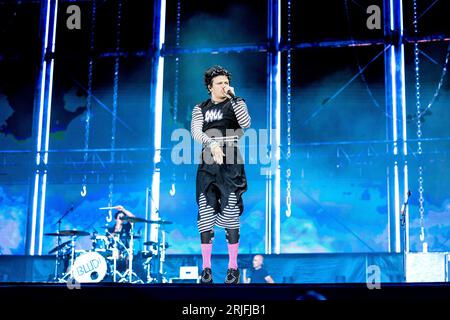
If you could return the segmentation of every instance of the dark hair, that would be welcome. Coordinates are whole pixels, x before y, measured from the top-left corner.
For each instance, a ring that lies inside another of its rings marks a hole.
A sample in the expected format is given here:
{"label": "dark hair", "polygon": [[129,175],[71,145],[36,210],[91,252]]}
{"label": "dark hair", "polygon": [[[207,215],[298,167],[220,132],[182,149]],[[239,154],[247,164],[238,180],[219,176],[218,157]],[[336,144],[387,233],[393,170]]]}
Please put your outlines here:
{"label": "dark hair", "polygon": [[119,214],[122,214],[120,213],[124,214],[124,212],[122,211],[117,211],[115,214],[114,219],[116,220],[118,218]]}
{"label": "dark hair", "polygon": [[208,69],[204,74],[204,82],[209,95],[210,94],[209,87],[212,83],[214,77],[219,76],[226,76],[230,82],[231,80],[231,74],[229,71],[218,65],[217,65]]}

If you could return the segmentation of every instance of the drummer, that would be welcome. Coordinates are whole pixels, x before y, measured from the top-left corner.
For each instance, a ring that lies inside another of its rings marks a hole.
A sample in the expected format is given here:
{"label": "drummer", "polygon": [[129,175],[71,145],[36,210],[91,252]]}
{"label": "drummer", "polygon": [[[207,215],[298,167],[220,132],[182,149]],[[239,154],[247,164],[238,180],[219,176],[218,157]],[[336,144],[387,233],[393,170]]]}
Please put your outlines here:
{"label": "drummer", "polygon": [[128,242],[131,228],[131,224],[127,221],[123,220],[125,216],[131,217],[135,217],[135,215],[120,205],[114,207],[117,211],[115,215],[115,224],[108,228],[108,237],[119,237],[123,244],[127,247],[130,246]]}

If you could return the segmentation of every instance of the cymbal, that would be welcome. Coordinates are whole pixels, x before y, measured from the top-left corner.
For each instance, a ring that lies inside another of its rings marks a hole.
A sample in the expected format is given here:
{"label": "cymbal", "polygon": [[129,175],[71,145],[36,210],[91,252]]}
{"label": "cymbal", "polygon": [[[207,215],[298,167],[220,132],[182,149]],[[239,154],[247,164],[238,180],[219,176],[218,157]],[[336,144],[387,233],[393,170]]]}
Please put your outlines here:
{"label": "cymbal", "polygon": [[70,240],[68,241],[67,241],[58,246],[57,246],[50,251],[49,252],[48,254],[51,254],[60,250],[70,243],[72,241]]}
{"label": "cymbal", "polygon": [[132,223],[137,222],[142,222],[149,223],[149,220],[143,219],[144,218],[134,217],[125,216],[120,220],[128,221]]}
{"label": "cymbal", "polygon": [[164,224],[164,225],[168,224],[172,224],[173,222],[166,220],[150,220],[149,223],[156,224]]}
{"label": "cymbal", "polygon": [[[139,235],[133,235],[133,239],[139,239],[142,237]],[[127,235],[129,236],[124,237],[127,239],[131,239],[131,236]]]}
{"label": "cymbal", "polygon": [[147,220],[142,218],[136,217],[132,217],[126,216],[122,218],[122,220],[132,222],[140,222],[154,224],[172,224],[173,222],[165,220]]}
{"label": "cymbal", "polygon": [[55,233],[46,233],[43,235],[50,236],[86,236],[90,234],[89,232],[78,230],[62,230],[62,231]]}

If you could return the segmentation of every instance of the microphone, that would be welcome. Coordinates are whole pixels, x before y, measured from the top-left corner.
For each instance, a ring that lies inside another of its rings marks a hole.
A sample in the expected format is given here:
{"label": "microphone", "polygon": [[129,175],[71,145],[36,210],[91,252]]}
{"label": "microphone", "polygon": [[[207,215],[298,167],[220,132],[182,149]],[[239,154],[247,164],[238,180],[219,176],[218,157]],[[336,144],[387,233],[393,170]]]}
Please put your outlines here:
{"label": "microphone", "polygon": [[234,100],[236,98],[232,91],[230,90],[232,89],[227,89],[229,90],[225,93],[228,95]]}

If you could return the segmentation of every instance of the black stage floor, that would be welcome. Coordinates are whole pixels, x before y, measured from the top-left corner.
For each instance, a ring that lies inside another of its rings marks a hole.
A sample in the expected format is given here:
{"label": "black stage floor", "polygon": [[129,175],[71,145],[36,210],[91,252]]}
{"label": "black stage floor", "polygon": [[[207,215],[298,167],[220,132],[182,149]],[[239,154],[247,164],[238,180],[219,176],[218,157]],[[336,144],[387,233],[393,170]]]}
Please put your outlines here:
{"label": "black stage floor", "polygon": [[[299,316],[311,308],[315,315],[332,311],[342,312],[346,315],[356,314],[356,306],[363,306],[372,312],[387,312],[381,307],[387,302],[394,302],[390,311],[404,315],[419,306],[423,310],[440,310],[450,302],[450,283],[382,283],[380,289],[370,289],[364,283],[323,284],[244,284],[234,285],[216,284],[212,285],[188,284],[148,284],[144,285],[116,283],[82,284],[78,287],[65,284],[39,283],[0,283],[0,306],[6,306],[17,312],[33,310],[34,314],[39,313],[44,316],[65,313],[82,314],[88,311],[89,319],[93,314],[106,315],[113,311],[114,315],[133,313],[163,313],[156,319],[284,319],[281,315],[287,313]],[[430,303],[434,304],[432,308],[424,307]],[[295,319],[303,318],[294,316]]]}
{"label": "black stage floor", "polygon": [[191,284],[138,284],[116,283],[81,284],[25,283],[0,283],[0,299],[4,302],[8,300],[21,299],[46,300],[50,299],[54,301],[62,300],[95,301],[161,301],[227,301],[231,300],[242,301],[298,301],[305,300],[350,301],[403,300],[445,300],[450,301],[450,283],[381,283],[379,289],[369,289],[367,285],[363,283],[322,284],[240,284],[236,285],[216,284],[211,285]]}

